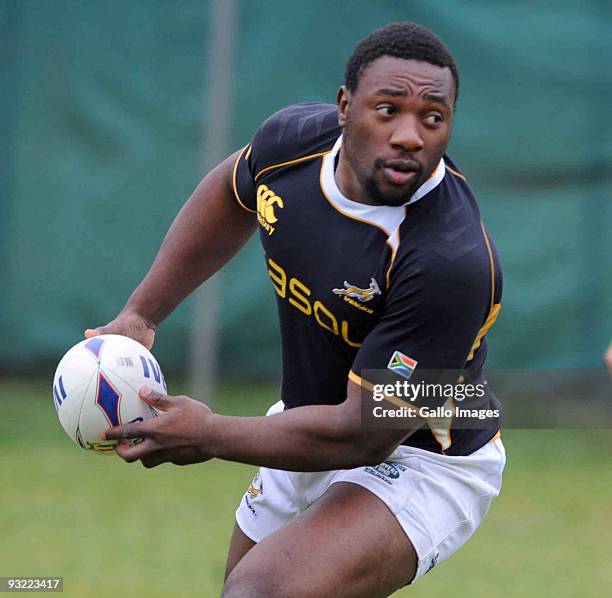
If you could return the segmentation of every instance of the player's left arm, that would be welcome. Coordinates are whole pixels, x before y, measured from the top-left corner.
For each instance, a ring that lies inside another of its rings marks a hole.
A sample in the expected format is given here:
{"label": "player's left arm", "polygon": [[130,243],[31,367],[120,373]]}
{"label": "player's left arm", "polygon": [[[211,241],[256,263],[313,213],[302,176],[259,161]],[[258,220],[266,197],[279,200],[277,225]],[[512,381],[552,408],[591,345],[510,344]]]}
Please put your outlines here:
{"label": "player's left arm", "polygon": [[[317,471],[356,467],[361,465],[381,463],[402,440],[412,433],[412,429],[392,430],[364,430],[361,424],[362,388],[350,380],[347,386],[347,398],[341,405],[317,405],[300,407],[267,417],[226,416],[214,413],[203,404],[185,396],[165,396],[153,391],[148,395],[141,391],[141,399],[166,413],[162,416],[139,424],[130,424],[108,430],[104,439],[123,439],[117,450],[118,454],[128,462],[139,460],[148,468],[164,462],[179,464],[190,464],[217,458],[273,468],[298,471]],[[143,437],[143,442],[134,446],[128,446],[127,438]]]}
{"label": "player's left arm", "polygon": [[[214,457],[285,470],[314,471],[348,468],[381,462],[423,422],[416,418],[406,421],[407,427],[402,429],[369,429],[362,425],[362,400],[369,400],[367,386],[351,381],[347,383],[346,400],[338,405],[314,405],[295,408],[267,417],[233,417],[213,413],[202,404],[187,397],[168,397],[156,395],[143,399],[166,412],[164,416],[138,424],[132,424],[107,431],[106,439],[144,438],[143,443],[130,447],[124,441],[116,452],[127,461],[141,460],[148,468],[167,461],[183,464],[205,461]],[[418,368],[444,370],[462,369],[487,312],[490,292],[481,285],[490,286],[490,282],[477,271],[468,273],[455,262],[452,270],[441,261],[430,265],[431,275],[423,276],[419,269],[406,268],[406,277],[396,281],[387,299],[385,314],[366,338],[353,364],[354,380],[364,379],[369,370],[384,371],[396,350],[418,362]]]}

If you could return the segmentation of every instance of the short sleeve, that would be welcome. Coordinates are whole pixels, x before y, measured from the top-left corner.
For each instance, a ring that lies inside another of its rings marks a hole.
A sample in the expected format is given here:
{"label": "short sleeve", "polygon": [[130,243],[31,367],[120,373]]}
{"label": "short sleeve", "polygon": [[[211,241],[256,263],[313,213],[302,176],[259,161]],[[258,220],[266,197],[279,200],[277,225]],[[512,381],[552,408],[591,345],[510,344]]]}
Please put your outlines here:
{"label": "short sleeve", "polygon": [[349,378],[361,384],[366,383],[388,382],[391,375],[400,380],[411,378],[411,382],[419,379],[419,372],[427,371],[429,377],[435,372],[462,370],[465,366],[468,356],[487,314],[490,300],[490,277],[469,259],[453,268],[441,258],[429,262],[427,268],[405,267],[395,278],[389,290],[384,314],[372,331],[368,334],[355,358]]}
{"label": "short sleeve", "polygon": [[250,143],[241,150],[233,168],[233,190],[238,202],[246,211],[257,212],[257,188],[267,176],[281,168],[332,146],[340,132],[337,122],[337,107],[332,105],[317,103],[291,105],[273,114],[258,127]]}
{"label": "short sleeve", "polygon": [[252,212],[256,212],[256,190],[253,171],[252,171],[253,165],[251,161],[252,150],[254,150],[251,143],[241,150],[235,163],[233,169],[233,189],[237,201],[243,209]]}

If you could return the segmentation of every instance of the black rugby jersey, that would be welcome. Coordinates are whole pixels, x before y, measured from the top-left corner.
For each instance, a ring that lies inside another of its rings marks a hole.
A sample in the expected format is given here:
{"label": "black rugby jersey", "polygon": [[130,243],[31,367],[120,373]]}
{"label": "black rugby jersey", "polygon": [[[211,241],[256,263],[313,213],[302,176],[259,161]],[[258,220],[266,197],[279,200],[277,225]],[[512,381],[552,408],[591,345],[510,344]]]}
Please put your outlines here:
{"label": "black rugby jersey", "polygon": [[[316,404],[339,404],[345,400],[348,377],[361,384],[363,370],[385,369],[396,352],[411,359],[418,369],[468,369],[477,379],[487,354],[485,335],[499,313],[502,284],[501,271],[496,251],[481,221],[477,203],[466,182],[447,156],[403,207],[364,205],[343,196],[334,180],[335,161],[342,139],[335,106],[327,104],[298,104],[278,111],[258,128],[251,143],[243,149],[233,168],[233,186],[238,203],[257,216],[268,273],[276,292],[282,343],[282,399],[287,408]],[[403,444],[450,455],[468,455],[482,446],[498,432],[499,417],[482,429],[431,422],[412,434]],[[499,403],[488,389],[477,408],[500,409]]]}

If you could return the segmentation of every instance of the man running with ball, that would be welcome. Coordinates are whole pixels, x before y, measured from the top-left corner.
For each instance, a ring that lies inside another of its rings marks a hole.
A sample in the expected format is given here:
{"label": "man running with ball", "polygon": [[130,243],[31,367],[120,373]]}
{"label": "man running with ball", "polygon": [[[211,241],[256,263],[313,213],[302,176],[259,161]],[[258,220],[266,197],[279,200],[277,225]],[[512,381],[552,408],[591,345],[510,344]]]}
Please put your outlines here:
{"label": "man running with ball", "polygon": [[[397,23],[375,31],[358,44],[348,61],[336,104],[298,104],[279,110],[259,127],[248,145],[222,162],[203,179],[175,219],[152,266],[115,320],[86,334],[116,333],[132,337],[151,349],[157,326],[198,286],[225,265],[258,227],[265,254],[267,272],[276,293],[281,329],[283,365],[281,400],[263,417],[230,417],[216,414],[201,403],[184,396],[171,397],[141,390],[143,400],[166,412],[163,417],[106,430],[104,438],[121,440],[116,452],[129,463],[140,460],[146,468],[169,462],[184,465],[217,458],[257,465],[261,469],[240,503],[228,558],[224,597],[384,597],[422,576],[461,547],[473,535],[500,489],[505,456],[499,433],[500,417],[478,422],[448,418],[406,420],[406,425],[372,428],[362,422],[362,407],[373,387],[367,372],[386,372],[399,380],[418,379],[419,372],[461,370],[473,380],[481,380],[487,351],[486,336],[501,306],[502,277],[496,250],[480,218],[478,206],[465,178],[446,154],[459,86],[458,67],[445,45],[429,30],[411,23]],[[487,386],[474,405],[497,413],[501,407]],[[453,396],[426,403],[428,407],[453,406]],[[130,447],[127,438],[143,437],[142,443]]]}

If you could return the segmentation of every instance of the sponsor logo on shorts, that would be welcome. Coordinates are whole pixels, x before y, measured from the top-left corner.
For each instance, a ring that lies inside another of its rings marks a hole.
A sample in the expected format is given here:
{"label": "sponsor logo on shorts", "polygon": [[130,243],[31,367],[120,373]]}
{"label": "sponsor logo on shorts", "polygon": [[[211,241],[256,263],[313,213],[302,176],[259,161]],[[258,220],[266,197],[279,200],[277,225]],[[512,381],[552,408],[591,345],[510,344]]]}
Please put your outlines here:
{"label": "sponsor logo on shorts", "polygon": [[398,479],[403,471],[406,471],[406,467],[398,463],[390,462],[384,462],[374,467],[365,467],[364,471],[380,479],[386,483],[391,485],[393,481]]}
{"label": "sponsor logo on shorts", "polygon": [[252,513],[256,518],[258,515],[253,506],[250,499],[248,494],[246,494],[244,498],[245,499],[245,503],[247,507]]}
{"label": "sponsor logo on shorts", "polygon": [[256,499],[258,496],[263,494],[263,480],[260,479],[260,473],[258,472],[255,476],[252,482],[247,491],[247,493],[252,500]]}
{"label": "sponsor logo on shorts", "polygon": [[439,558],[439,552],[436,552],[432,557],[428,568],[426,572],[425,573],[429,572],[435,567],[438,562]]}
{"label": "sponsor logo on shorts", "polygon": [[252,513],[256,518],[258,514],[256,511],[252,502],[259,496],[263,495],[263,480],[261,479],[260,472],[258,472],[253,479],[244,497],[245,503],[247,507]]}

